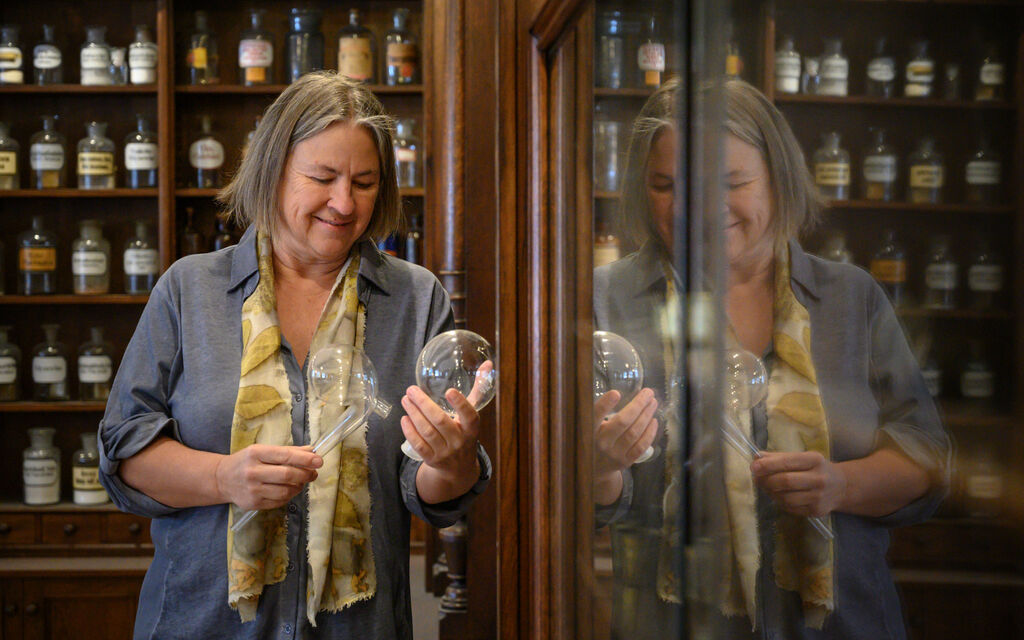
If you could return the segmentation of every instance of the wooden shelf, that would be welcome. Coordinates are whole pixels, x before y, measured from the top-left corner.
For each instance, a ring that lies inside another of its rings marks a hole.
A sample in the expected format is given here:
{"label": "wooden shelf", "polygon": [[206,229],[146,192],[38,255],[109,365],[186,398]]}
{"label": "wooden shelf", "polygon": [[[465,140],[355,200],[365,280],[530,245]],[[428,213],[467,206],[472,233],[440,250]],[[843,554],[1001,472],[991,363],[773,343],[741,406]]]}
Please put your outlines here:
{"label": "wooden shelf", "polygon": [[82,94],[86,95],[109,94],[157,94],[157,85],[84,86],[79,84],[36,85],[25,84],[23,85],[10,85],[0,86],[0,94]]}
{"label": "wooden shelf", "polygon": [[[214,84],[212,85],[179,85],[175,86],[175,92],[181,94],[198,94],[241,95],[245,94],[268,95],[277,95],[290,85],[281,84],[250,86],[245,86],[234,84]],[[393,86],[376,84],[367,86],[374,94],[383,95],[418,95],[423,93],[423,84]]]}
{"label": "wooden shelf", "polygon": [[108,294],[96,295],[56,294],[52,295],[0,295],[0,305],[143,305],[148,301],[149,295]]}
{"label": "wooden shelf", "polygon": [[425,189],[422,187],[405,187],[399,189],[400,197],[423,197],[425,194]]}
{"label": "wooden shelf", "polygon": [[950,100],[930,98],[910,98],[902,97],[884,98],[868,96],[847,96],[843,97],[799,94],[777,94],[774,101],[779,104],[830,105],[840,106],[844,105],[861,107],[865,106],[887,108],[925,108],[967,110],[994,110],[1011,111],[1015,109],[1014,104],[1007,101],[998,100],[988,101],[964,100]]}
{"label": "wooden shelf", "polygon": [[833,211],[846,210],[872,210],[888,212],[898,211],[928,213],[984,214],[989,215],[1011,215],[1016,211],[1012,205],[992,205],[959,203],[937,204],[924,204],[896,201],[889,202],[870,200],[834,200],[829,202],[828,209]]}
{"label": "wooden shelf", "polygon": [[109,501],[100,505],[88,506],[77,505],[72,502],[63,501],[56,504],[40,506],[31,506],[19,501],[0,500],[0,513],[94,513],[99,512],[120,513],[120,510]]}
{"label": "wooden shelf", "polygon": [[1024,589],[1024,577],[1017,574],[1005,572],[1001,573],[985,571],[963,571],[915,569],[902,569],[894,568],[891,573],[896,582],[900,584],[914,584],[964,586],[1010,587],[1017,589]]}
{"label": "wooden shelf", "polygon": [[612,97],[635,98],[646,98],[653,94],[655,90],[647,88],[624,88],[616,89],[597,87],[593,90],[596,97]]}
{"label": "wooden shelf", "polygon": [[0,413],[45,413],[58,412],[62,413],[71,412],[101,412],[105,410],[106,403],[102,401],[77,401],[72,400],[68,401],[41,402],[33,401],[0,402]]}
{"label": "wooden shelf", "polygon": [[979,405],[963,399],[940,399],[937,402],[945,424],[949,427],[956,427],[971,428],[978,427],[1015,428],[1019,421],[1012,414],[1000,411],[998,407],[983,404]]}
{"label": "wooden shelf", "polygon": [[992,310],[982,311],[970,309],[932,309],[920,307],[916,308],[897,308],[897,315],[901,317],[913,317],[972,320],[1010,320],[1014,317],[1009,312],[1000,310]]}
{"label": "wooden shelf", "polygon": [[128,188],[100,189],[57,188],[53,189],[20,189],[0,191],[0,198],[133,198],[158,197],[158,188],[150,188],[132,189]]}
{"label": "wooden shelf", "polygon": [[621,196],[620,192],[616,191],[595,191],[594,194],[595,199],[604,200],[618,200]]}

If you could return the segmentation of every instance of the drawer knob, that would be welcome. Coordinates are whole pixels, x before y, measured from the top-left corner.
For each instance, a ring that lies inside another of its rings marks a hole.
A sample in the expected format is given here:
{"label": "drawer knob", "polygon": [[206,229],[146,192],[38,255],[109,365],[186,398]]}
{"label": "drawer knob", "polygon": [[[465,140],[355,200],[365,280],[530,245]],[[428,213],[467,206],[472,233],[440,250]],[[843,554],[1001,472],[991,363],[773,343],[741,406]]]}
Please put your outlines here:
{"label": "drawer knob", "polygon": [[5,615],[10,616],[16,615],[18,611],[18,606],[12,603],[8,603],[10,604],[5,605],[4,610]]}
{"label": "drawer knob", "polygon": [[76,524],[72,523],[66,523],[63,528],[65,535],[69,536],[73,535],[77,532],[78,528]]}
{"label": "drawer knob", "polygon": [[136,534],[140,533],[141,529],[141,525],[137,522],[133,522],[129,524],[128,529],[131,534]]}
{"label": "drawer knob", "polygon": [[6,522],[0,522],[0,535],[6,535],[10,533],[11,529],[11,525]]}
{"label": "drawer knob", "polygon": [[30,603],[25,606],[25,613],[29,615],[34,615],[38,610],[38,605],[34,603]]}

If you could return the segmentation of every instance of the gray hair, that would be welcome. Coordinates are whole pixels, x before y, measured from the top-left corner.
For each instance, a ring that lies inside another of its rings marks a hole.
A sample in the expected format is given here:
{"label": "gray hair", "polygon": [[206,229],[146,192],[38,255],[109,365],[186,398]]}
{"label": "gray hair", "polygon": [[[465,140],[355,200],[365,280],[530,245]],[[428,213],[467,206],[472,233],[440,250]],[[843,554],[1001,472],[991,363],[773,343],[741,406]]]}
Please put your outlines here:
{"label": "gray hair", "polygon": [[230,182],[218,195],[218,200],[225,206],[227,215],[239,228],[253,223],[259,231],[272,235],[279,210],[278,188],[288,156],[297,144],[318,134],[335,122],[349,123],[364,128],[370,135],[376,145],[380,169],[379,189],[369,225],[360,240],[367,238],[379,242],[397,230],[402,219],[393,144],[395,126],[393,118],[386,114],[379,100],[364,86],[332,71],[320,71],[304,75],[285,89],[266,110],[243,156],[238,170]]}

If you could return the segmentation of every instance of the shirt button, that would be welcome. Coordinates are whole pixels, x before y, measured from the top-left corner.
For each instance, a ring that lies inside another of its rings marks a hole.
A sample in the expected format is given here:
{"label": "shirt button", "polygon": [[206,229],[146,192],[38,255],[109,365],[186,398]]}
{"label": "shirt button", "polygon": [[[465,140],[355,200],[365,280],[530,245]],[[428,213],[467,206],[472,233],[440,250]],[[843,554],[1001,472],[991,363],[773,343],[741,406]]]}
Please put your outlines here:
{"label": "shirt button", "polygon": [[301,393],[295,393],[293,396],[294,401],[297,403],[301,402],[303,397]]}
{"label": "shirt button", "polygon": [[292,632],[292,627],[290,624],[286,624],[283,626],[283,630],[285,634],[291,634]]}
{"label": "shirt button", "polygon": [[289,503],[288,507],[288,511],[293,514],[297,512],[299,510],[298,509],[295,504],[291,503]]}

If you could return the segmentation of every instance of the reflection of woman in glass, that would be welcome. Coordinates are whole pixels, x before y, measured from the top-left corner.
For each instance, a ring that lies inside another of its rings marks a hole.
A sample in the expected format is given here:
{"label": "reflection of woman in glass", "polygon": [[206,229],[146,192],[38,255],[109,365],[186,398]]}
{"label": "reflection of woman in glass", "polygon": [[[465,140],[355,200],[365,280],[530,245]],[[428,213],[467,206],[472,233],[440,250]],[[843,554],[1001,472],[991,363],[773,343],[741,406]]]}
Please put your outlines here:
{"label": "reflection of woman in glass", "polygon": [[[724,201],[721,222],[725,236],[727,345],[761,355],[770,371],[768,399],[739,418],[764,455],[752,463],[731,449],[723,450],[733,569],[721,589],[732,637],[744,637],[754,625],[758,637],[811,638],[901,638],[905,636],[897,594],[885,562],[889,527],[920,521],[930,515],[942,497],[949,470],[950,444],[894,313],[883,292],[862,269],[807,256],[794,238],[814,220],[819,205],[800,148],[784,118],[762,94],[741,80],[725,83]],[[660,208],[661,187],[670,192],[676,154],[669,124],[654,136],[644,171],[650,213],[647,223],[663,246],[671,245],[671,206]],[[630,315],[616,299],[625,296],[610,278],[596,278],[595,291],[610,298],[603,306],[595,302],[599,320],[629,324]],[[810,526],[806,516],[824,516],[837,536],[830,542]],[[650,268],[647,279],[633,275],[633,283],[654,282],[659,270]],[[634,479],[632,501],[640,500],[639,479]]]}

